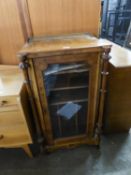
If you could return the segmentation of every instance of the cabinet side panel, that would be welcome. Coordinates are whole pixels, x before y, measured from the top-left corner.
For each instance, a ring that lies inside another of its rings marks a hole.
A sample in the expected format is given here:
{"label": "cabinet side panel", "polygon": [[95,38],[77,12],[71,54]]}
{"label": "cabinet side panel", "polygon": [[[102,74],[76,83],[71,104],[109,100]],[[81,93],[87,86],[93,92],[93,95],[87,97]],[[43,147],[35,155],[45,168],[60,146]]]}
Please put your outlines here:
{"label": "cabinet side panel", "polygon": [[104,116],[105,124],[104,128],[105,132],[121,132],[128,131],[131,127],[131,68],[117,68],[113,67],[110,63],[110,74],[108,82],[108,90],[106,103],[105,108]]}

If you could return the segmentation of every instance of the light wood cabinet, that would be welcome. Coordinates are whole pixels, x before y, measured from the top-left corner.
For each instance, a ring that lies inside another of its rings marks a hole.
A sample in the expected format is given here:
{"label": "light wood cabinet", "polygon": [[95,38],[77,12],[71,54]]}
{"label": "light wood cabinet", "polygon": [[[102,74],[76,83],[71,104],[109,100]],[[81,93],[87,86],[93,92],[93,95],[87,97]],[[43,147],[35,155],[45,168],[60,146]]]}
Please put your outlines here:
{"label": "light wood cabinet", "polygon": [[31,130],[29,126],[29,116],[28,107],[29,109],[28,102],[28,98],[23,76],[22,72],[16,67],[18,66],[0,66],[0,147],[3,148],[13,148],[22,147],[29,156],[32,157],[32,154],[28,145],[32,143]]}
{"label": "light wood cabinet", "polygon": [[82,144],[86,144],[99,145],[100,137],[100,132],[102,125],[103,108],[106,89],[106,78],[108,74],[108,61],[110,57],[109,54],[111,46],[108,42],[103,42],[103,40],[99,40],[94,37],[87,34],[74,34],[70,35],[49,37],[40,37],[31,39],[19,53],[21,59],[21,63],[20,65],[24,72],[28,86],[29,93],[34,96],[36,106],[39,113],[38,117],[39,117],[44,136],[46,140],[46,147],[48,150],[63,147]]}
{"label": "light wood cabinet", "polygon": [[104,118],[104,131],[108,133],[112,133],[127,132],[130,130],[131,126],[131,51],[118,45],[111,42],[109,42],[113,45],[111,53],[112,60],[111,58],[109,66],[110,75],[108,81],[108,89],[106,101],[105,105]]}

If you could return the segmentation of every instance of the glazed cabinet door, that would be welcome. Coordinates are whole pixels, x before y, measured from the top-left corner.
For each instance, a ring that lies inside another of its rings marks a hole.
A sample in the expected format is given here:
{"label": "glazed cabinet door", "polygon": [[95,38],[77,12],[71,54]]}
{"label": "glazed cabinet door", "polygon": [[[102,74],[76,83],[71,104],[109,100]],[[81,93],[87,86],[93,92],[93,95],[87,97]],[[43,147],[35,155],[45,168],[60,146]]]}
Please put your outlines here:
{"label": "glazed cabinet door", "polygon": [[93,137],[95,124],[97,103],[98,95],[99,81],[99,77],[100,59],[98,54],[80,54],[82,55],[62,56],[57,56],[45,58],[37,58],[35,62],[35,59],[33,62],[35,70],[39,94],[43,112],[45,127],[45,134],[48,144],[54,144],[58,142],[76,140],[82,139],[85,140],[90,137]]}

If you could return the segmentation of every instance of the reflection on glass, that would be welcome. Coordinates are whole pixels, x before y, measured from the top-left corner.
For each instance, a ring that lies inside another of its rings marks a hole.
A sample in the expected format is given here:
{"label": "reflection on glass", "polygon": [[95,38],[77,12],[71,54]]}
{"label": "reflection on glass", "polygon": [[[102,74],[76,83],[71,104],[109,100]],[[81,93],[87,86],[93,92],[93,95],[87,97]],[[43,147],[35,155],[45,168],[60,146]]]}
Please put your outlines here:
{"label": "reflection on glass", "polygon": [[49,65],[47,69],[44,73],[44,81],[46,92],[51,121],[53,131],[53,135],[56,140],[56,138],[69,137],[81,135],[86,133],[87,116],[88,100],[88,96],[89,74],[89,68],[87,64],[81,63],[74,63],[72,64],[57,64]]}

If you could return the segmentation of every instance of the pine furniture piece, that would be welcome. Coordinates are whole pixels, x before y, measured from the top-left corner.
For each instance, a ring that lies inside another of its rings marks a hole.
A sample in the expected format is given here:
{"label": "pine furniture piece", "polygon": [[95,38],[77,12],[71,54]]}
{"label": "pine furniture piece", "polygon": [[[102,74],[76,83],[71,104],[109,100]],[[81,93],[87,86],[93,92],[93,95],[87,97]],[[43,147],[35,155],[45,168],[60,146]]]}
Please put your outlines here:
{"label": "pine furniture piece", "polygon": [[27,83],[29,93],[34,99],[33,105],[36,106],[35,111],[38,115],[43,133],[46,140],[46,146],[47,150],[56,149],[60,147],[65,147],[82,144],[99,145],[100,137],[100,132],[102,125],[102,121],[104,101],[106,90],[106,81],[108,73],[108,61],[110,58],[109,53],[112,46],[107,42],[105,42],[87,34],[73,34],[71,35],[55,36],[31,38],[18,55],[21,61],[20,66],[23,69]]}
{"label": "pine furniture piece", "polygon": [[29,107],[28,103],[27,92],[24,82],[24,78],[22,73],[17,66],[8,66],[0,65],[0,148],[16,148],[20,147],[24,149],[24,150],[28,155],[28,156],[32,157],[32,153],[28,145],[32,143],[31,131],[29,113]]}

